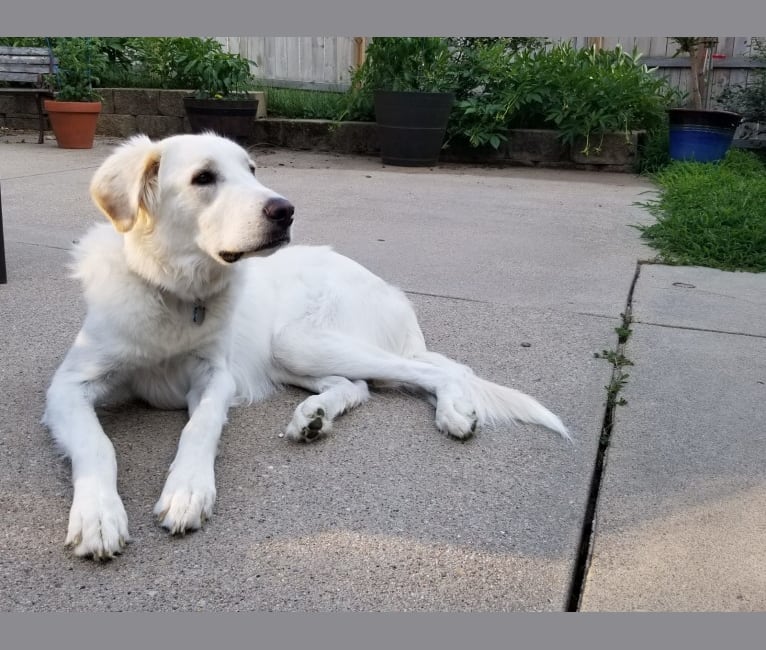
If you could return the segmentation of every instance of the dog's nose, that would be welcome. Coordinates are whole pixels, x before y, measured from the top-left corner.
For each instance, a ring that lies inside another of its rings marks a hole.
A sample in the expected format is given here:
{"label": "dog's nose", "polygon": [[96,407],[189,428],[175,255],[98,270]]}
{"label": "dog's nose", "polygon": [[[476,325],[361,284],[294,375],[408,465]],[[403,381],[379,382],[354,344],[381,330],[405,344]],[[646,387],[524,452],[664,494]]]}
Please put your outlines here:
{"label": "dog's nose", "polygon": [[279,197],[273,197],[267,201],[263,208],[263,213],[266,218],[282,226],[288,226],[292,224],[292,216],[294,213],[294,207],[290,202],[283,198]]}

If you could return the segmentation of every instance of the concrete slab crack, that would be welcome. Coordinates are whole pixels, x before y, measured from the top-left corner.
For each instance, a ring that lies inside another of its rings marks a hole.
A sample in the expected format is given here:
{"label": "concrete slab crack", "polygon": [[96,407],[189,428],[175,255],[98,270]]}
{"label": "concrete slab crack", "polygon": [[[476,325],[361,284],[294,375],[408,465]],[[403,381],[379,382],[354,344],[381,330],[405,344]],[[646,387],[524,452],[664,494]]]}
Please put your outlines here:
{"label": "concrete slab crack", "polygon": [[606,386],[607,396],[596,458],[594,464],[578,550],[565,611],[574,612],[579,610],[592,555],[598,499],[614,422],[614,415],[616,407],[625,403],[618,394],[628,377],[623,368],[633,364],[625,356],[625,346],[630,335],[630,326],[632,322],[632,305],[634,292],[640,273],[642,262],[637,263],[626,301],[625,309],[621,316],[622,322],[615,330],[617,337],[617,344],[614,350],[605,350],[601,353],[596,353],[596,357],[608,359],[613,367],[609,385]]}

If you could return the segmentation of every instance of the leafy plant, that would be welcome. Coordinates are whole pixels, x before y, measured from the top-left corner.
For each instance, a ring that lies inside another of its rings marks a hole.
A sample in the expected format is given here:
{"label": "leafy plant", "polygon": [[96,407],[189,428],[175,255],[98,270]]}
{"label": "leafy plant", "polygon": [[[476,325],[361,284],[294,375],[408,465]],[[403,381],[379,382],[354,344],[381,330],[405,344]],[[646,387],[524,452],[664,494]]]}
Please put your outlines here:
{"label": "leafy plant", "polygon": [[55,91],[55,98],[61,101],[83,102],[98,101],[102,99],[96,88],[100,85],[100,76],[107,66],[107,58],[102,48],[102,39],[94,37],[65,37],[55,39],[52,49],[57,59],[56,72],[48,78]]}
{"label": "leafy plant", "polygon": [[640,174],[645,174],[649,175],[658,172],[670,163],[669,142],[669,124],[666,122],[654,128],[647,130],[646,136],[638,141],[638,154],[636,158],[635,171]]}
{"label": "leafy plant", "polygon": [[[719,96],[717,100],[724,108],[742,114],[746,121],[753,122],[766,122],[766,67],[752,69],[746,85],[738,84],[727,87]],[[758,61],[766,66],[766,39],[753,39],[752,44],[753,51],[750,56],[753,60]]]}
{"label": "leafy plant", "polygon": [[363,64],[352,73],[352,87],[347,96],[347,102],[340,119],[374,120],[373,95],[375,90],[438,92],[451,90],[451,78],[449,72],[449,62],[450,54],[446,40],[438,37],[374,37],[368,46]]}
{"label": "leafy plant", "polygon": [[666,121],[665,110],[677,97],[665,80],[654,75],[652,71],[640,62],[640,54],[636,51],[629,53],[618,46],[612,50],[605,50],[594,47],[577,50],[568,44],[562,44],[546,57],[541,71],[550,82],[549,91],[552,102],[545,110],[545,119],[557,129],[562,140],[569,145],[580,139],[585,143],[581,152],[587,155],[593,150],[600,151],[600,140],[606,132],[624,132],[627,138],[630,131],[654,129]]}
{"label": "leafy plant", "polygon": [[515,51],[511,51],[507,43],[501,40],[483,40],[455,39],[451,60],[451,73],[456,94],[456,99],[448,129],[448,140],[466,141],[473,147],[488,145],[496,148],[507,139],[509,116],[519,104],[537,99],[531,77],[521,65],[515,65],[519,58]]}
{"label": "leafy plant", "polygon": [[175,49],[173,65],[178,65],[183,77],[196,92],[196,97],[200,99],[207,98],[225,99],[244,94],[253,88],[254,80],[250,66],[252,62],[236,54],[224,51],[222,44],[214,39],[187,38],[180,40]]}
{"label": "leafy plant", "polygon": [[448,130],[449,139],[477,146],[488,144],[497,148],[509,128],[547,128],[557,130],[562,141],[570,145],[582,141],[582,153],[598,152],[604,132],[621,131],[628,135],[629,131],[657,129],[666,121],[665,110],[679,95],[667,82],[641,63],[638,52],[629,53],[618,47],[612,50],[593,48],[577,49],[567,42],[548,47],[535,42],[514,49],[500,40],[454,49],[451,60],[457,98]]}

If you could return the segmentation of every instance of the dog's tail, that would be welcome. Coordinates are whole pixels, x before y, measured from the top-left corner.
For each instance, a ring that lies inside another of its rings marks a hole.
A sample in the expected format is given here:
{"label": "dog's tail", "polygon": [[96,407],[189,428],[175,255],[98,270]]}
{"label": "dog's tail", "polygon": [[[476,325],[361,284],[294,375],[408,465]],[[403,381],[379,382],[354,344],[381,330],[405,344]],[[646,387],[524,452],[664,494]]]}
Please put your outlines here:
{"label": "dog's tail", "polygon": [[494,383],[473,375],[468,380],[469,389],[479,424],[527,423],[543,426],[571,441],[570,435],[560,418],[530,396],[517,390]]}
{"label": "dog's tail", "polygon": [[441,354],[430,351],[422,351],[415,355],[416,359],[447,369],[457,377],[466,391],[476,413],[478,425],[494,425],[523,423],[539,425],[559,434],[567,440],[571,440],[568,430],[557,416],[532,397],[519,391],[478,377],[471,368]]}

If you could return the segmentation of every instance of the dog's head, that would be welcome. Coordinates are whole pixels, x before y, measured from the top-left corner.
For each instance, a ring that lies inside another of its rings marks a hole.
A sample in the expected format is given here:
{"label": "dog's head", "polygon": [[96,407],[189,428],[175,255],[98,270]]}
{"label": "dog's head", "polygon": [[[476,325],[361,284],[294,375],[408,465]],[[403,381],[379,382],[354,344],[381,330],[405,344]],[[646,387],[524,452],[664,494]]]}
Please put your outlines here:
{"label": "dog's head", "polygon": [[256,181],[254,163],[246,151],[231,140],[211,134],[174,136],[155,142],[144,136],[135,136],[115,151],[94,174],[90,189],[94,201],[120,232],[130,233],[164,251],[171,249],[181,255],[191,256],[200,250],[221,264],[229,265],[246,256],[267,254],[289,242],[294,209],[289,201]]}

